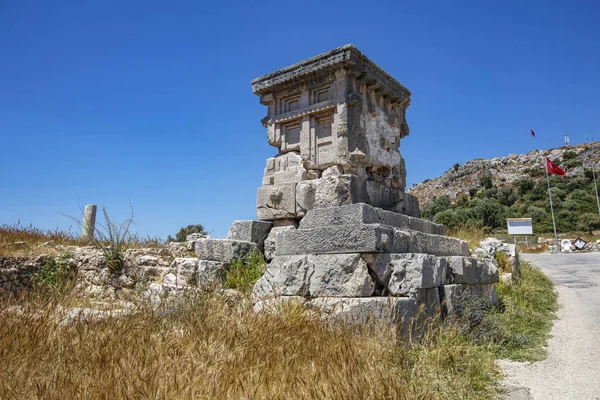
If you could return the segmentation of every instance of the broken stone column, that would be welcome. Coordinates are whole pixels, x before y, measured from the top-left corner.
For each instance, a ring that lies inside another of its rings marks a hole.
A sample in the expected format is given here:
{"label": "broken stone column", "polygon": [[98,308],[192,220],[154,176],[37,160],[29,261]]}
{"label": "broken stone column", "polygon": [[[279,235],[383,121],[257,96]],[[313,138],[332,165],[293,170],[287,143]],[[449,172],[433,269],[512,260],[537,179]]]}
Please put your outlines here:
{"label": "broken stone column", "polygon": [[95,231],[95,222],[96,218],[97,206],[93,204],[85,205],[82,227],[81,239],[86,240],[84,241],[89,241],[93,240]]}
{"label": "broken stone column", "polygon": [[259,219],[273,222],[273,227],[265,242],[265,252],[270,263],[264,275],[255,285],[253,292],[256,310],[265,310],[287,301],[299,301],[307,307],[320,309],[325,315],[336,315],[345,319],[365,321],[366,315],[407,325],[420,311],[434,316],[460,293],[467,292],[492,302],[497,301],[494,283],[499,280],[496,261],[472,259],[466,242],[445,236],[444,226],[420,219],[418,200],[405,192],[406,173],[404,161],[399,151],[400,140],[409,134],[405,113],[410,103],[410,91],[352,46],[347,45],[253,80],[253,90],[267,108],[267,115],[262,121],[267,130],[268,142],[278,150],[278,155],[267,160],[262,182],[257,194],[257,214]]}

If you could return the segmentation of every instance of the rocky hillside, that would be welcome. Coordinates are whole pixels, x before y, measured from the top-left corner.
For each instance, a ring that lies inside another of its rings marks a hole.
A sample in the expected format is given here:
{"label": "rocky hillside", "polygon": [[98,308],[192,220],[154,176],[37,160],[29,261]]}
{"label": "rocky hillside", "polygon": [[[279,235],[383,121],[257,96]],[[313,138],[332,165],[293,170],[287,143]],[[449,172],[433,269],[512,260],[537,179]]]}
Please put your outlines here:
{"label": "rocky hillside", "polygon": [[568,146],[547,150],[536,150],[526,154],[511,154],[505,157],[500,157],[489,159],[477,159],[469,161],[463,165],[456,164],[438,178],[426,180],[411,187],[408,191],[419,198],[422,207],[428,205],[435,197],[446,196],[454,203],[463,195],[472,196],[475,191],[480,191],[492,186],[499,188],[506,187],[513,187],[516,181],[526,179],[536,181],[545,177],[544,157],[548,157],[566,172],[569,177],[583,176],[591,164],[596,163],[597,172],[600,167],[600,142],[594,142],[575,146]]}

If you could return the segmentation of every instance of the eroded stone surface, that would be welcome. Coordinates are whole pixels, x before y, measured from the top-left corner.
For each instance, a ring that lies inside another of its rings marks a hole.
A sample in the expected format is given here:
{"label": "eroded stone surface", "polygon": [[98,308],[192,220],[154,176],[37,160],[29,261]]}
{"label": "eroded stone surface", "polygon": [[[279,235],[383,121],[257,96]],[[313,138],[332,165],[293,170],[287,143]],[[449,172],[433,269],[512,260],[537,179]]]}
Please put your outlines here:
{"label": "eroded stone surface", "polygon": [[226,239],[246,241],[252,242],[257,244],[258,248],[262,251],[265,239],[266,239],[273,225],[272,222],[248,220],[236,220],[232,224],[228,233]]}
{"label": "eroded stone surface", "polygon": [[447,257],[450,276],[450,280],[448,283],[477,285],[495,283],[499,281],[498,270],[498,266],[495,260],[487,258],[463,257]]}
{"label": "eroded stone surface", "polygon": [[294,296],[306,296],[364,297],[373,295],[374,283],[370,275],[367,264],[359,254],[354,254],[337,254],[276,256],[271,262],[262,278],[256,283],[253,293],[256,298],[262,298],[275,295]]}
{"label": "eroded stone surface", "polygon": [[258,248],[257,244],[252,242],[236,240],[204,238],[196,241],[195,244],[195,250],[199,260],[219,261],[224,263],[228,263],[235,259],[244,259],[252,252],[257,252]]}

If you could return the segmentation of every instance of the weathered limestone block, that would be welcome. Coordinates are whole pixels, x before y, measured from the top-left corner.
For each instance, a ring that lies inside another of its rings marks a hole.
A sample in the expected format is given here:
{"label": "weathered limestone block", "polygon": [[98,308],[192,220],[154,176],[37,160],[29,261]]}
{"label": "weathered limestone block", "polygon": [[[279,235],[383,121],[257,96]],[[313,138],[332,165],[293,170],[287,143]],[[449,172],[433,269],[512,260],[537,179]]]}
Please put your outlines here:
{"label": "weathered limestone block", "polygon": [[229,268],[229,264],[220,261],[200,260],[198,262],[198,267],[196,273],[196,282],[201,285],[205,284],[209,284],[221,281],[224,277],[225,272]]}
{"label": "weathered limestone block", "polygon": [[469,256],[470,252],[467,242],[459,239],[440,235],[435,235],[427,234],[415,231],[404,231],[409,233],[408,238],[409,236],[408,252],[413,253],[422,253],[431,254],[439,256]]}
{"label": "weathered limestone block", "polygon": [[419,306],[416,300],[411,298],[391,297],[344,298],[321,297],[310,300],[307,304],[310,307],[314,308],[327,315],[340,318],[348,322],[363,324],[373,320],[387,321],[402,325],[404,331],[406,331],[412,323],[418,312]]}
{"label": "weathered limestone block", "polygon": [[228,263],[235,259],[243,259],[252,252],[258,251],[258,247],[256,243],[245,241],[222,239],[203,238],[196,241],[195,244],[195,250],[200,260],[218,261]]}
{"label": "weathered limestone block", "polygon": [[445,233],[443,225],[424,220],[395,212],[385,210],[363,203],[358,203],[337,207],[328,207],[312,209],[300,222],[300,229],[306,229],[336,225],[369,224],[381,224],[403,229],[408,229],[418,231],[425,233],[442,235]]}
{"label": "weathered limestone block", "polygon": [[279,312],[289,307],[296,307],[300,306],[319,313],[324,318],[338,318],[350,323],[363,324],[373,320],[402,325],[402,332],[407,332],[415,322],[419,309],[419,304],[415,299],[392,297],[365,297],[359,298],[325,297],[310,299],[298,296],[280,296],[257,301],[254,305],[255,312]]}
{"label": "weathered limestone block", "polygon": [[260,220],[271,220],[289,218],[294,218],[297,216],[296,211],[296,183],[285,183],[274,185],[262,186],[258,188],[257,197],[257,218]]}
{"label": "weathered limestone block", "polygon": [[357,225],[338,225],[309,229],[301,229],[281,233],[276,240],[276,255],[338,253],[349,253],[353,252],[368,253],[386,252],[391,253],[422,253],[440,256],[455,255],[469,255],[468,244],[458,239],[437,235],[428,234],[407,230],[396,229],[386,225],[376,224],[361,224]]}
{"label": "weathered limestone block", "polygon": [[455,309],[458,300],[463,295],[468,294],[483,299],[491,305],[494,306],[498,305],[498,299],[495,284],[473,285],[451,284],[453,285],[445,285],[442,290],[443,296],[442,301],[444,302],[445,308],[448,313],[452,313]]}
{"label": "weathered limestone block", "polygon": [[195,280],[198,267],[198,258],[188,258],[176,257],[170,267],[172,271],[175,271],[176,279],[176,284],[185,286],[191,284]]}
{"label": "weathered limestone block", "polygon": [[345,297],[364,297],[373,295],[374,283],[370,275],[367,264],[359,254],[335,254],[276,256],[269,265],[265,273],[256,284],[252,293],[257,299],[275,295],[290,296],[322,296]]}
{"label": "weathered limestone block", "polygon": [[232,225],[225,239],[247,241],[256,243],[261,251],[263,248],[265,239],[266,239],[273,225],[272,222],[248,220],[235,220]]}
{"label": "weathered limestone block", "polygon": [[264,242],[264,256],[267,261],[269,261],[273,259],[275,255],[276,247],[276,238],[278,234],[282,232],[296,229],[296,227],[292,225],[282,226],[273,227],[270,231],[267,237]]}
{"label": "weathered limestone block", "polygon": [[437,288],[422,289],[418,289],[416,294],[414,297],[419,303],[424,305],[424,310],[427,315],[431,317],[437,316],[441,311],[440,290],[441,288],[435,287]]}
{"label": "weathered limestone block", "polygon": [[447,257],[450,276],[450,283],[463,284],[486,284],[495,283],[499,281],[497,262],[495,260],[486,258],[462,257]]}
{"label": "weathered limestone block", "polygon": [[437,287],[443,285],[446,277],[446,269],[447,265],[445,258],[426,254],[393,254],[386,253],[374,255],[374,262],[370,264],[379,281],[383,284],[387,292],[394,296],[415,296],[419,289],[424,289]]}
{"label": "weathered limestone block", "polygon": [[358,253],[395,252],[400,253],[408,251],[408,233],[387,226],[376,224],[364,225],[346,225],[309,229],[299,229],[280,233],[276,239],[276,255],[291,255],[337,253]]}
{"label": "weathered limestone block", "polygon": [[290,152],[267,159],[263,180],[263,185],[271,185],[281,183],[302,181],[308,179],[308,172],[304,164],[306,164],[298,152]]}

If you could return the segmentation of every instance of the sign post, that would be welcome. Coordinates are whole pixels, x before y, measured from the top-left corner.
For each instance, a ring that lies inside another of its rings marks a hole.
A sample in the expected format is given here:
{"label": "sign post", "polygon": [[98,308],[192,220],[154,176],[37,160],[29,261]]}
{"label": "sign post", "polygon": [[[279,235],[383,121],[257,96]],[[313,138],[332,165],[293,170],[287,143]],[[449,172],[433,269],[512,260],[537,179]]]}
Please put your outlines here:
{"label": "sign post", "polygon": [[528,248],[528,235],[533,234],[532,222],[532,218],[508,218],[507,220],[508,234],[514,236],[514,241],[515,247],[517,244],[517,235],[526,235],[526,244]]}

